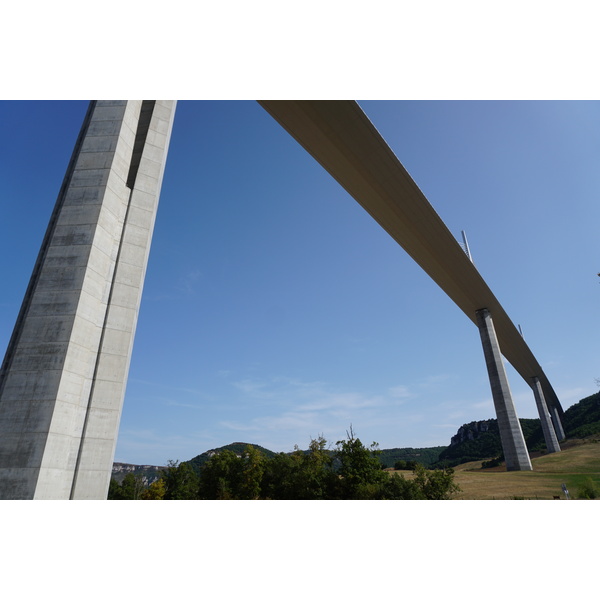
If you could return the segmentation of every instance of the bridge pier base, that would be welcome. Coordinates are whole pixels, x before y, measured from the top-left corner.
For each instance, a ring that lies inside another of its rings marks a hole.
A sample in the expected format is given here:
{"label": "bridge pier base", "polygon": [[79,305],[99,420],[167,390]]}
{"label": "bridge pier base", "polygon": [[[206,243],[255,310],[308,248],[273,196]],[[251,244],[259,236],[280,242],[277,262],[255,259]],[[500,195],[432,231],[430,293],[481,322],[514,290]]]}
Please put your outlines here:
{"label": "bridge pier base", "polygon": [[534,377],[532,381],[532,387],[539,415],[543,433],[548,453],[560,452],[561,450],[553,424],[550,417],[541,384],[538,377]]}
{"label": "bridge pier base", "polygon": [[477,322],[479,329],[496,413],[498,422],[501,440],[505,458],[507,471],[520,470],[533,470],[520,424],[517,416],[496,334],[489,309],[485,308],[476,312]]}

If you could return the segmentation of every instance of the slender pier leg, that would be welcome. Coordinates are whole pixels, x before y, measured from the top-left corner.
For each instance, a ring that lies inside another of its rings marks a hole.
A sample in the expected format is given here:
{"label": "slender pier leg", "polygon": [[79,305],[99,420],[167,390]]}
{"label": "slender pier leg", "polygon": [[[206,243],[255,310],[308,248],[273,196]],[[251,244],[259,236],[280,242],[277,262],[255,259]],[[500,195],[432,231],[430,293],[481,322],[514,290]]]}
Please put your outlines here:
{"label": "slender pier leg", "polygon": [[519,421],[517,416],[492,319],[490,313],[487,309],[481,309],[476,313],[495,408],[500,432],[501,441],[508,471],[517,470],[533,470]]}
{"label": "slender pier leg", "polygon": [[561,450],[548,410],[542,388],[538,377],[534,377],[533,380],[532,386],[541,424],[544,437],[548,453],[560,452]]}
{"label": "slender pier leg", "polygon": [[558,440],[560,441],[564,440],[566,436],[563,428],[561,419],[558,411],[556,407],[552,407],[550,413],[552,421]]}

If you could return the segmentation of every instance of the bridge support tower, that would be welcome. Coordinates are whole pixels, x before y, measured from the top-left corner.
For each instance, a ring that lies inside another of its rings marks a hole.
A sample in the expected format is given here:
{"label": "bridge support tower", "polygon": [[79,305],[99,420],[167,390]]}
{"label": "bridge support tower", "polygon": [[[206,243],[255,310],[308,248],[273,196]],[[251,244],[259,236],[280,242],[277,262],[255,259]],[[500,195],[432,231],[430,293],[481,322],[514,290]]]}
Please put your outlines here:
{"label": "bridge support tower", "polygon": [[561,450],[553,424],[550,415],[539,378],[535,377],[532,381],[532,387],[539,415],[543,433],[548,453],[560,452]]}
{"label": "bridge support tower", "polygon": [[501,441],[508,471],[517,470],[533,470],[520,424],[517,416],[492,318],[488,308],[477,310],[476,316],[482,342],[486,365],[488,372],[492,394],[500,432]]}
{"label": "bridge support tower", "polygon": [[557,407],[553,406],[550,411],[551,420],[554,426],[555,432],[558,439],[560,441],[564,440],[566,436],[564,432],[560,415]]}
{"label": "bridge support tower", "polygon": [[97,101],[91,103],[73,153],[0,372],[0,499],[106,499],[142,289],[175,109],[173,101]]}

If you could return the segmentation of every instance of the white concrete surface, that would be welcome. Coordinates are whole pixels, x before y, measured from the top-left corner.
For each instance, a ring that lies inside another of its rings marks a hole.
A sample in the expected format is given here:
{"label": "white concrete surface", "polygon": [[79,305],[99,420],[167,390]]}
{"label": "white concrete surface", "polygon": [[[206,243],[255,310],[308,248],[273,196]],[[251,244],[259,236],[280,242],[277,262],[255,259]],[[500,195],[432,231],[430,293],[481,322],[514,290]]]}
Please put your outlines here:
{"label": "white concrete surface", "polygon": [[[145,272],[175,109],[174,101],[98,101],[91,104],[62,187],[0,373],[0,499],[106,499]],[[140,146],[139,167],[134,180],[130,172],[135,140],[142,109],[152,112],[145,144]]]}

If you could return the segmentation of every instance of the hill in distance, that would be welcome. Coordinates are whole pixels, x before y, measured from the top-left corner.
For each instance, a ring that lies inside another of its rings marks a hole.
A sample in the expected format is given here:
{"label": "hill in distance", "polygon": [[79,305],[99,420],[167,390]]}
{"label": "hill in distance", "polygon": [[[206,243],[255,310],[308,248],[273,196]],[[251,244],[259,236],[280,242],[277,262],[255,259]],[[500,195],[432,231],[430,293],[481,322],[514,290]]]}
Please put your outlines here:
{"label": "hill in distance", "polygon": [[[417,449],[413,448],[399,448],[382,450],[379,459],[385,467],[392,467],[397,460],[413,460],[422,464],[427,467],[431,465],[437,461],[441,452],[447,447],[442,446],[438,447]],[[250,444],[238,442],[207,451],[193,458],[187,462],[191,464],[196,471],[199,472],[203,464],[207,461],[215,454],[224,450],[229,450],[238,455],[242,454],[246,446],[251,446],[265,454],[269,458],[275,456],[276,453],[255,444]]]}
{"label": "hill in distance", "polygon": [[219,448],[209,450],[197,456],[186,462],[190,464],[197,473],[199,473],[203,465],[213,456],[227,449],[240,457],[248,445],[260,451],[269,458],[271,458],[277,454],[272,451],[255,444],[252,444],[240,442],[236,442]]}

